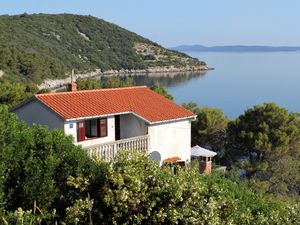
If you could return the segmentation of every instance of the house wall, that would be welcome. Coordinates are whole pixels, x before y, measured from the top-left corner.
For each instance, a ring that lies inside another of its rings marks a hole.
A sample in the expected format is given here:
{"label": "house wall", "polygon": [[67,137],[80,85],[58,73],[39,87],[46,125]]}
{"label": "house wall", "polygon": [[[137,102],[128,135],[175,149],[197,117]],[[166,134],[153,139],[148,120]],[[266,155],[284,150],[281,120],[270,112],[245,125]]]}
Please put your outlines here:
{"label": "house wall", "polygon": [[59,129],[63,129],[64,127],[64,120],[53,112],[53,111],[41,103],[37,100],[34,100],[26,104],[12,111],[16,113],[19,118],[19,119],[24,121],[30,126],[33,124],[47,125],[49,129],[55,129],[55,128]]}
{"label": "house wall", "polygon": [[191,136],[191,122],[188,120],[183,120],[181,121],[177,121],[154,125],[150,125],[148,128],[148,132],[150,136],[150,159],[151,155],[155,155],[155,159],[158,160],[160,157],[160,162],[168,158],[177,156],[186,161],[190,161]]}
{"label": "house wall", "polygon": [[144,121],[132,114],[122,114],[124,115],[120,115],[120,138],[123,139],[138,136],[146,135],[148,130],[145,121]]}
{"label": "house wall", "polygon": [[79,142],[77,142],[77,122],[81,121],[82,120],[74,121],[69,121],[65,122],[64,127],[65,134],[70,135],[72,136],[74,140],[74,144],[79,145],[83,146],[81,147],[86,147],[98,144],[115,141],[115,121],[114,116],[111,116],[107,117],[107,122],[108,134],[106,137],[96,138]]}

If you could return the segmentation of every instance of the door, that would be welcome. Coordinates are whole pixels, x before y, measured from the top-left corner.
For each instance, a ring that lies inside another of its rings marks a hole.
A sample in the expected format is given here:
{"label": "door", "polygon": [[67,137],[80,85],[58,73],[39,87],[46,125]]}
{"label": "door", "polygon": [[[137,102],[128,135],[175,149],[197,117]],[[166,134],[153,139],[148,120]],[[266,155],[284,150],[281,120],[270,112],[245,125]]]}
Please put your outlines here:
{"label": "door", "polygon": [[116,115],[115,118],[115,140],[120,140],[120,115]]}
{"label": "door", "polygon": [[80,142],[85,140],[85,122],[83,121],[79,122],[77,122],[77,142]]}

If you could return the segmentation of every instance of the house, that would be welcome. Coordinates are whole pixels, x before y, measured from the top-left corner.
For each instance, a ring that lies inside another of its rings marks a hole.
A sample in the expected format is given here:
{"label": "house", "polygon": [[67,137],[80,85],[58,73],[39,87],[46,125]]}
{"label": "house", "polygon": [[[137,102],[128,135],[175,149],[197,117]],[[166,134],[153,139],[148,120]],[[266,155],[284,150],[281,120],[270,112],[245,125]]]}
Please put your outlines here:
{"label": "house", "polygon": [[87,151],[90,156],[95,156],[104,160],[112,160],[120,151],[125,150],[148,153],[151,159],[162,162],[165,159],[172,157],[177,157],[185,161],[190,160],[191,134],[191,122],[196,116],[191,112],[158,94],[144,86],[77,91],[75,84],[71,84],[69,92],[38,94],[15,108],[12,111],[17,114],[20,119],[26,121],[28,125],[37,124],[46,125],[51,129],[63,129],[66,135],[72,135],[75,145],[80,145]]}

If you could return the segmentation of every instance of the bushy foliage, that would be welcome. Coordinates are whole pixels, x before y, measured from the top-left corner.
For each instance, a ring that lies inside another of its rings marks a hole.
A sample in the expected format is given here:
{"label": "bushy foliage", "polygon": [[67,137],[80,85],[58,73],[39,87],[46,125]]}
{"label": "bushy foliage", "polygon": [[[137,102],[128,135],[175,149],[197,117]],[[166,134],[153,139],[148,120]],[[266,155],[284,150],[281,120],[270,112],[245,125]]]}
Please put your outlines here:
{"label": "bushy foliage", "polygon": [[[42,55],[14,47],[8,48],[10,47],[6,47],[0,50],[0,69],[4,71],[10,76],[10,79],[17,81],[24,81],[29,82],[27,81],[38,83],[42,82],[46,78],[50,78],[54,79],[58,77],[62,77],[66,71],[66,67],[62,64],[55,58],[52,58],[46,55]],[[1,40],[0,45],[1,47]]]}
{"label": "bushy foliage", "polygon": [[8,112],[6,107],[0,106],[0,113],[0,181],[2,194],[1,205],[6,211],[12,211],[17,210],[20,206],[24,210],[29,210],[33,208],[33,204],[36,203],[44,214],[48,213],[47,218],[55,208],[59,216],[63,216],[65,207],[72,206],[82,194],[74,188],[67,184],[67,179],[71,176],[75,177],[82,176],[90,178],[92,168],[94,164],[90,160],[85,152],[79,147],[73,145],[71,137],[66,137],[62,131],[58,130],[49,131],[46,127],[41,127],[35,125],[29,128],[22,122],[20,122],[14,114]]}
{"label": "bushy foliage", "polygon": [[246,168],[252,185],[268,193],[273,193],[277,195],[292,194],[300,194],[300,178],[299,174],[300,168],[300,118],[298,113],[290,113],[285,109],[276,105],[275,103],[266,103],[262,105],[258,105],[245,111],[245,113],[235,120],[229,123],[228,130],[229,138],[229,142],[227,147],[228,153],[233,159],[237,157],[243,157],[247,159],[242,166]]}
{"label": "bushy foliage", "polygon": [[127,87],[134,86],[135,84],[132,78],[133,77],[123,76],[112,76],[106,77],[102,76],[100,81],[103,88],[112,88]]}
{"label": "bushy foliage", "polygon": [[85,79],[79,78],[76,81],[78,91],[79,90],[85,90],[100,89],[102,87],[100,82],[96,78],[92,77],[88,78]]}
{"label": "bushy foliage", "polygon": [[197,115],[196,121],[192,121],[192,146],[197,145],[208,148],[219,153],[219,156],[224,149],[227,138],[227,133],[226,131],[229,120],[223,113],[220,109],[216,108],[211,108],[206,106],[201,108],[195,103],[191,102],[187,103],[183,103],[182,106]]}
{"label": "bushy foliage", "polygon": [[154,85],[150,88],[150,89],[163,96],[168,99],[173,100],[173,96],[167,92],[168,91],[164,88],[158,83]]}
{"label": "bushy foliage", "polygon": [[290,207],[282,203],[265,199],[260,195],[253,192],[248,188],[246,184],[240,181],[227,178],[226,175],[218,174],[214,174],[210,176],[200,175],[197,168],[177,169],[175,173],[173,168],[160,168],[156,163],[152,162],[145,156],[132,156],[124,155],[119,157],[115,163],[110,165],[107,175],[107,179],[101,196],[104,200],[104,214],[106,217],[104,222],[108,224],[275,224],[293,224],[299,222],[298,210],[297,206]]}
{"label": "bushy foliage", "polygon": [[133,80],[131,77],[125,76],[111,76],[105,77],[104,76],[99,79],[99,80],[93,77],[85,79],[80,79],[80,78],[76,80],[77,88],[79,90],[90,90],[104,88],[116,88],[133,86],[135,85]]}
{"label": "bushy foliage", "polygon": [[36,85],[29,83],[26,84],[13,82],[6,79],[1,79],[0,77],[0,105],[7,105],[8,107],[12,107],[25,100],[30,97],[37,92],[37,88]]}

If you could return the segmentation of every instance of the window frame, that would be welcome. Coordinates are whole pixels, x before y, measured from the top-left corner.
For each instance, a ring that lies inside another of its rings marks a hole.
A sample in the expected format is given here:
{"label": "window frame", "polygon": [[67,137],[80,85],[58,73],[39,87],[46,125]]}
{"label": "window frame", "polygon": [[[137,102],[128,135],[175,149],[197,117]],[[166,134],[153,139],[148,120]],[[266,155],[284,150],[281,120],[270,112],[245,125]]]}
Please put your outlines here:
{"label": "window frame", "polygon": [[[107,118],[99,118],[98,121],[98,137],[100,138],[107,137],[108,135],[108,127]],[[105,135],[102,134],[101,129],[104,128],[105,128]],[[105,121],[104,124],[101,124],[101,121]]]}

